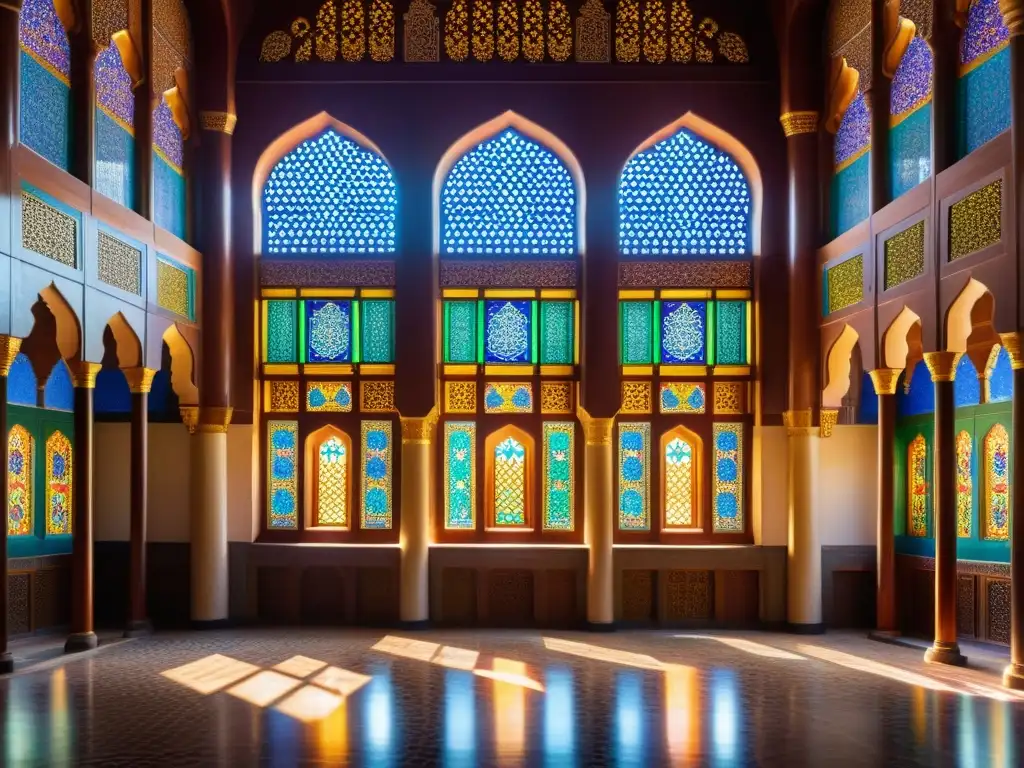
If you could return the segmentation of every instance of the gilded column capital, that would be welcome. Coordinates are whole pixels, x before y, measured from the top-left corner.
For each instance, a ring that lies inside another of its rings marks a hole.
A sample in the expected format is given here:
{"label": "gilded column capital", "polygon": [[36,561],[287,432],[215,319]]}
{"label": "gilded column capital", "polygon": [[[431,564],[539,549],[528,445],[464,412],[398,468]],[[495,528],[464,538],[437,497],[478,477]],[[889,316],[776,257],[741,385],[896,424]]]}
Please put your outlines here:
{"label": "gilded column capital", "polygon": [[1024,354],[1021,347],[1021,334],[1018,332],[1007,333],[999,334],[1002,345],[1006,350],[1010,358],[1012,369],[1017,370],[1024,368]]}
{"label": "gilded column capital", "polygon": [[870,371],[869,375],[873,384],[874,390],[876,395],[895,395],[898,385],[898,380],[902,370],[896,369],[883,368]]}
{"label": "gilded column capital", "polygon": [[936,352],[929,352],[924,354],[924,361],[931,375],[933,382],[952,382],[955,377],[956,368],[962,353],[947,351],[938,351]]}
{"label": "gilded column capital", "polygon": [[233,409],[232,407],[199,407],[199,420],[195,429],[202,433],[226,433],[231,420]]}
{"label": "gilded column capital", "polygon": [[130,389],[133,394],[148,394],[151,390],[152,382],[157,371],[155,370],[143,367],[134,367],[132,368],[126,368],[122,370]]}
{"label": "gilded column capital", "polygon": [[426,417],[408,417],[400,416],[403,445],[409,444],[428,445],[432,443],[434,429],[438,420],[438,413],[435,405]]}
{"label": "gilded column capital", "polygon": [[583,424],[585,436],[586,445],[611,445],[612,441],[612,434],[614,426],[614,418],[597,418],[591,417]]}
{"label": "gilded column capital", "polygon": [[183,423],[190,434],[195,434],[199,419],[199,410],[198,406],[180,406],[179,410]]}
{"label": "gilded column capital", "polygon": [[790,410],[783,412],[783,421],[789,435],[813,435],[817,434],[817,430],[813,427],[813,411],[810,409],[801,409],[799,410]]}
{"label": "gilded column capital", "polygon": [[222,111],[202,111],[199,113],[200,123],[203,130],[218,132],[233,135],[237,122],[237,115]]}
{"label": "gilded column capital", "polygon": [[819,436],[823,438],[831,437],[833,433],[834,428],[837,424],[838,420],[838,409],[821,409],[820,414],[820,419]]}
{"label": "gilded column capital", "polygon": [[814,133],[817,131],[820,117],[818,111],[808,110],[803,110],[799,111],[792,111],[784,113],[780,117],[780,122],[783,128],[784,134],[787,138],[798,135]]}
{"label": "gilded column capital", "polygon": [[84,361],[76,361],[68,364],[72,376],[74,388],[91,389],[95,388],[97,376],[102,367],[100,363],[95,363]]}
{"label": "gilded column capital", "polygon": [[1003,17],[1004,23],[1008,29],[1011,36],[1016,36],[1024,34],[1024,0],[999,0],[999,6]]}
{"label": "gilded column capital", "polygon": [[12,365],[20,350],[22,339],[5,335],[0,336],[0,376],[6,377],[8,374]]}

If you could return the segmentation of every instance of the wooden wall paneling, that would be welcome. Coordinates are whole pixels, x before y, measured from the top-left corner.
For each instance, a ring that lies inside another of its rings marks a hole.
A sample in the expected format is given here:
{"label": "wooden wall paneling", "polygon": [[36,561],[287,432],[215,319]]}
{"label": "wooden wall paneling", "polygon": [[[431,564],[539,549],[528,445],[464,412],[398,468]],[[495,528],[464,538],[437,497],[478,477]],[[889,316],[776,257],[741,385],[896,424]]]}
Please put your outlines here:
{"label": "wooden wall paneling", "polygon": [[977,636],[976,623],[976,602],[977,577],[970,575],[959,575],[957,585],[957,631],[959,636],[973,638]]}

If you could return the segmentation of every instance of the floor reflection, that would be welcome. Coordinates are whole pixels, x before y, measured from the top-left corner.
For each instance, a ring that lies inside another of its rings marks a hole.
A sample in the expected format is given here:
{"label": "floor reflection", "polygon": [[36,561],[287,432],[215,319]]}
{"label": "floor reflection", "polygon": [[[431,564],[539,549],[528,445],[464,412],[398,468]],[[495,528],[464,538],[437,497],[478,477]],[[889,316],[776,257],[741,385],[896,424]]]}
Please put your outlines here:
{"label": "floor reflection", "polygon": [[982,676],[953,677],[919,664],[919,657],[888,650],[872,658],[874,647],[759,639],[702,637],[683,643],[670,635],[624,633],[606,638],[582,635],[553,638],[521,633],[426,633],[415,638],[366,633],[291,636],[282,633],[194,636],[165,640],[159,636],[65,665],[0,679],[0,762],[11,766],[101,764],[291,765],[304,762],[377,766],[442,765],[457,768],[496,765],[559,768],[578,765],[656,766],[953,765],[962,768],[1012,768],[1020,764],[1024,703]]}

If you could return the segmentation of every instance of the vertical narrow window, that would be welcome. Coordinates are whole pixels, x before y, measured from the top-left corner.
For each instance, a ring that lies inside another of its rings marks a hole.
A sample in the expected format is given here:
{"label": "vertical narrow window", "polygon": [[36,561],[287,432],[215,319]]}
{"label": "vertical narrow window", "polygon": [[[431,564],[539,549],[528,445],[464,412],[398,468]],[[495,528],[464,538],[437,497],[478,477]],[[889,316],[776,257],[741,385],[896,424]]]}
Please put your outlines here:
{"label": "vertical narrow window", "polygon": [[449,529],[474,529],[476,524],[476,426],[473,422],[446,422],[444,432],[444,475],[445,527]]}
{"label": "vertical narrow window", "polygon": [[650,511],[649,507],[650,485],[649,460],[650,454],[650,423],[619,423],[619,464],[618,468],[619,482],[619,529],[624,530],[650,530]]}
{"label": "vertical narrow window", "polygon": [[927,536],[928,530],[928,519],[927,445],[923,435],[917,435],[908,446],[908,502],[907,535],[921,537]]}
{"label": "vertical narrow window", "polygon": [[33,437],[23,426],[15,424],[9,432],[8,449],[8,504],[7,527],[9,536],[30,535],[33,531],[33,458]]}
{"label": "vertical narrow window", "polygon": [[544,454],[543,475],[544,481],[543,498],[544,510],[543,529],[548,530],[572,531],[574,527],[574,498],[575,467],[574,446],[574,422],[546,422],[543,426],[543,442]]}
{"label": "vertical narrow window", "polygon": [[363,456],[362,467],[362,529],[392,529],[392,422],[384,420],[362,421],[361,431]]}
{"label": "vertical narrow window", "polygon": [[834,138],[834,173],[831,186],[830,201],[831,237],[837,237],[868,217],[869,209],[868,201],[869,197],[868,182],[869,178],[871,139],[870,132],[871,114],[865,96],[861,91],[854,99],[845,112]]}
{"label": "vertical narrow window", "polygon": [[1011,82],[1010,78],[1009,31],[1004,22],[998,0],[971,0],[960,46],[960,70],[958,94],[958,153],[962,158],[1010,127]]}
{"label": "vertical narrow window", "polygon": [[661,439],[661,447],[664,523],[665,529],[685,529],[699,526],[699,484],[700,439],[681,426],[664,433]]}
{"label": "vertical narrow window", "polygon": [[973,453],[972,436],[966,431],[960,431],[957,435],[955,442],[956,463],[957,467],[956,474],[957,485],[956,492],[957,516],[957,536],[961,538],[970,538],[972,523],[973,500],[972,451]]}
{"label": "vertical narrow window", "polygon": [[713,436],[715,451],[715,464],[713,474],[713,531],[740,533],[744,531],[743,500],[743,425],[736,423],[716,423],[713,428]]}
{"label": "vertical narrow window", "polygon": [[66,172],[70,168],[71,136],[70,42],[64,27],[57,14],[53,0],[24,0],[19,17],[20,72],[20,142]]}
{"label": "vertical narrow window", "polygon": [[267,425],[268,444],[268,527],[272,529],[297,529],[298,525],[297,499],[298,495],[297,444],[298,423],[293,421],[269,421]]}
{"label": "vertical narrow window", "polygon": [[344,435],[331,434],[322,441],[317,450],[316,525],[321,526],[349,527],[350,470],[351,450],[350,443]]}
{"label": "vertical narrow window", "polygon": [[153,113],[153,199],[155,223],[181,239],[186,239],[186,184],[184,166],[184,136],[164,95]]}
{"label": "vertical narrow window", "polygon": [[445,320],[444,329],[444,354],[446,363],[478,363],[478,310],[476,301],[447,301],[444,305]]}
{"label": "vertical narrow window", "polygon": [[272,300],[264,302],[265,319],[264,358],[267,363],[294,363],[298,361],[298,322],[297,318],[298,302],[291,300]]}
{"label": "vertical narrow window", "polygon": [[394,363],[394,301],[389,300],[366,299],[360,302],[361,351],[359,363]]}
{"label": "vertical narrow window", "polygon": [[[96,58],[95,67],[96,97],[95,124],[95,156],[96,170],[95,189],[125,207],[132,207],[134,194],[134,96],[132,78],[125,66],[122,49],[132,51],[132,41],[127,32],[123,30],[116,33]],[[127,25],[127,12],[121,20]]]}
{"label": "vertical narrow window", "polygon": [[985,468],[985,510],[983,538],[993,540],[1007,540],[1009,535],[1009,494],[1010,490],[1008,471],[1009,438],[1006,429],[1000,424],[995,424],[986,435],[984,446]]}
{"label": "vertical narrow window", "polygon": [[650,365],[653,361],[653,325],[652,318],[654,302],[638,301],[622,301],[620,305],[620,355],[622,365]]}
{"label": "vertical narrow window", "polygon": [[921,36],[915,36],[909,44],[893,77],[890,98],[890,129],[889,133],[890,161],[892,165],[890,195],[894,199],[926,180],[931,174],[931,142],[933,58],[930,46]]}
{"label": "vertical narrow window", "polygon": [[575,303],[570,301],[545,301],[540,303],[540,364],[545,365],[570,365],[575,363],[574,333],[575,329]]}
{"label": "vertical narrow window", "polygon": [[529,479],[532,475],[532,442],[527,434],[514,427],[506,427],[488,436],[485,446],[487,457],[487,480],[490,509],[488,522],[491,527],[500,528],[526,527],[531,524],[531,495]]}
{"label": "vertical narrow window", "polygon": [[46,441],[46,535],[72,534],[72,505],[73,469],[72,446],[67,437],[61,431],[54,431]]}

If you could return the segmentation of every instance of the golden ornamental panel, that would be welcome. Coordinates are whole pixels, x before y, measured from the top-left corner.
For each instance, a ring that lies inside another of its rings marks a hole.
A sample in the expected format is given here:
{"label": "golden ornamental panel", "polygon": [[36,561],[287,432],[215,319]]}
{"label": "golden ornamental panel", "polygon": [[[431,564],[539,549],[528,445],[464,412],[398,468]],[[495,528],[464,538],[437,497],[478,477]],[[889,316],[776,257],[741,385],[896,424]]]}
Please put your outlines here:
{"label": "golden ornamental panel", "polygon": [[157,259],[157,304],[162,308],[186,318],[190,317],[189,286],[189,274],[183,269],[162,259]]}
{"label": "golden ornamental panel", "polygon": [[439,62],[439,22],[434,4],[426,0],[411,0],[408,11],[403,15],[404,29],[404,58],[406,62]]}
{"label": "golden ornamental panel", "polygon": [[97,259],[98,279],[102,282],[132,294],[142,296],[142,251],[100,230],[97,240]]}
{"label": "golden ornamental panel", "polygon": [[299,386],[297,382],[291,381],[272,381],[267,383],[269,384],[269,401],[268,410],[273,411],[298,412],[299,407]]}
{"label": "golden ornamental panel", "polygon": [[641,382],[623,381],[621,388],[621,412],[625,414],[650,414],[652,409],[652,390],[650,382]]}
{"label": "golden ornamental panel", "polygon": [[827,313],[830,314],[854,305],[862,301],[864,297],[863,284],[864,280],[863,255],[859,254],[829,268],[825,272],[827,291]]}
{"label": "golden ornamental panel", "polygon": [[22,247],[73,269],[77,268],[78,220],[74,217],[45,202],[41,198],[22,190]]}
{"label": "golden ornamental panel", "polygon": [[923,274],[925,267],[925,221],[922,220],[886,240],[884,245],[885,265],[885,289],[887,290],[902,284]]}
{"label": "golden ornamental panel", "polygon": [[542,414],[569,414],[573,412],[572,382],[540,382],[540,409]]}
{"label": "golden ornamental panel", "polygon": [[966,196],[949,208],[949,261],[953,261],[981,250],[999,242],[1002,236],[1002,179],[998,179]]}
{"label": "golden ornamental panel", "polygon": [[611,56],[611,15],[606,11],[602,0],[587,0],[581,7],[576,22],[576,62],[609,63]]}
{"label": "golden ornamental panel", "polygon": [[360,386],[360,407],[363,412],[395,412],[395,381],[361,381]]}
{"label": "golden ornamental panel", "polygon": [[746,382],[715,382],[713,392],[713,412],[717,415],[741,415],[746,413]]}
{"label": "golden ornamental panel", "polygon": [[477,385],[475,381],[446,381],[445,386],[445,413],[466,413],[471,414],[476,412],[477,394]]}

